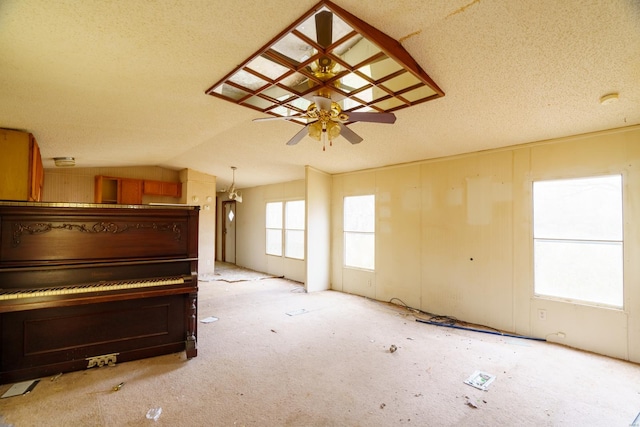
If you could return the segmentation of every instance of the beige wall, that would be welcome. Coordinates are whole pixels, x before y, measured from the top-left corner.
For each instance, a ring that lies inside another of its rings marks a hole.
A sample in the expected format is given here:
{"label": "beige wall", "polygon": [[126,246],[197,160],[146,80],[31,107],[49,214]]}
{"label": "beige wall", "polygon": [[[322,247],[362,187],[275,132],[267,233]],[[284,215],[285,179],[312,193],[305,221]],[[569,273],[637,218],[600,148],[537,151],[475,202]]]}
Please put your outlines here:
{"label": "beige wall", "polygon": [[305,258],[306,262],[305,285],[308,292],[327,290],[331,288],[330,277],[330,254],[331,248],[330,241],[331,210],[331,175],[306,166],[306,195]]}
{"label": "beige wall", "polygon": [[[179,171],[172,170],[155,166],[138,166],[132,167],[69,168],[46,168],[43,190],[43,202],[94,203],[94,195],[95,177],[100,175],[126,178],[155,180],[162,181],[179,182]],[[144,195],[142,203],[178,203],[177,199],[172,197],[154,196]]]}
{"label": "beige wall", "polygon": [[[445,315],[507,331],[533,336],[616,357],[640,362],[640,273],[637,261],[640,257],[640,126],[495,151],[334,176],[332,198],[332,288],[385,301],[398,298],[410,306],[435,314]],[[536,297],[533,293],[531,188],[533,180],[574,177],[619,173],[624,176],[625,254],[625,305],[623,311]],[[372,272],[342,268],[342,202],[344,195],[376,194],[376,271]],[[546,320],[538,320],[537,309],[546,309]]]}
{"label": "beige wall", "polygon": [[215,211],[216,195],[216,177],[191,169],[185,169],[179,172],[180,181],[183,183],[182,197],[180,203],[200,206],[199,221],[199,254],[198,273],[200,278],[204,279],[208,279],[214,274],[215,268],[215,247],[216,225],[215,221],[216,217]]}
{"label": "beige wall", "polygon": [[267,202],[305,199],[305,180],[297,180],[292,182],[255,187],[241,190],[244,202],[236,204],[236,264],[244,267],[301,282],[305,282],[305,262],[301,260],[266,255],[265,208]]}

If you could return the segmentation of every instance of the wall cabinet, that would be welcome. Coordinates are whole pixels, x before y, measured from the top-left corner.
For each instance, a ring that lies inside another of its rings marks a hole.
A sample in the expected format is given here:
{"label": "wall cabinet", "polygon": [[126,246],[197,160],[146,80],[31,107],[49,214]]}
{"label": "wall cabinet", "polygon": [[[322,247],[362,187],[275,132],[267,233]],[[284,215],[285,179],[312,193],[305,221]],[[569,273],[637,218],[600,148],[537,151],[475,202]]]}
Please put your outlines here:
{"label": "wall cabinet", "polygon": [[96,176],[95,189],[95,203],[125,204],[142,204],[142,199],[143,195],[164,196],[179,198],[181,195],[182,184],[177,182],[171,182],[114,177],[102,176]]}
{"label": "wall cabinet", "polygon": [[181,197],[182,184],[175,182],[156,181],[150,180],[144,180],[143,185],[143,194],[148,195],[153,195],[174,197],[178,198]]}
{"label": "wall cabinet", "polygon": [[142,204],[142,180],[125,178],[102,176],[95,176],[95,202],[109,204]]}
{"label": "wall cabinet", "polygon": [[39,147],[36,140],[32,134],[25,132],[4,129],[0,129],[0,200],[37,201],[42,201],[42,190],[44,178],[44,171]]}

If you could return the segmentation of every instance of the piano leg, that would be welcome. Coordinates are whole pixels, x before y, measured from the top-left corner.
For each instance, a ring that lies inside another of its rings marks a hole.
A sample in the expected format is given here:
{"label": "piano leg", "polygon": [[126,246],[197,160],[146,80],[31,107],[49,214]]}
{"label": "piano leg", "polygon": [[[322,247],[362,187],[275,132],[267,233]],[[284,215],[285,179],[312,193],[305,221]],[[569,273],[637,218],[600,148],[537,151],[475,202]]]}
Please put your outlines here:
{"label": "piano leg", "polygon": [[187,327],[187,335],[185,345],[185,350],[187,358],[189,359],[197,356],[197,342],[196,338],[197,334],[197,292],[189,294],[189,295],[186,301],[187,306],[185,312],[187,317],[186,321]]}

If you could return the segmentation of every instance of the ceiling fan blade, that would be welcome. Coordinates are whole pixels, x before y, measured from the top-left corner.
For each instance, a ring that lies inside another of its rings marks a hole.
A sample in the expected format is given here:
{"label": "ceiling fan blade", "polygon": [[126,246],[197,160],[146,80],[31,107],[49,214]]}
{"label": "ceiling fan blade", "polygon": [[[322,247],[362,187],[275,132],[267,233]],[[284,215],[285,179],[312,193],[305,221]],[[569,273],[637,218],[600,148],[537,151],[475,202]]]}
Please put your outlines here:
{"label": "ceiling fan blade", "polygon": [[313,98],[316,105],[319,110],[328,111],[330,111],[332,102],[331,99],[320,96],[314,96]]}
{"label": "ceiling fan blade", "polygon": [[290,120],[302,118],[307,117],[304,115],[297,115],[293,116],[274,117],[258,118],[254,119],[251,121],[258,122],[263,121],[284,120]]}
{"label": "ceiling fan blade", "polygon": [[305,127],[293,136],[286,144],[287,145],[294,145],[301,141],[308,133],[308,129],[306,128],[309,126],[305,126]]}
{"label": "ceiling fan blade", "polygon": [[358,135],[353,131],[343,124],[340,124],[340,135],[344,137],[346,139],[352,144],[357,144],[359,143],[364,139]]}
{"label": "ceiling fan blade", "polygon": [[326,48],[332,43],[332,28],[333,14],[328,11],[321,11],[315,15],[316,33],[316,38],[318,43],[321,47]]}
{"label": "ceiling fan blade", "polygon": [[393,124],[396,120],[396,116],[392,113],[363,112],[350,112],[345,114],[347,114],[349,118],[348,121],[355,122],[357,121],[362,122],[367,122],[386,123]]}

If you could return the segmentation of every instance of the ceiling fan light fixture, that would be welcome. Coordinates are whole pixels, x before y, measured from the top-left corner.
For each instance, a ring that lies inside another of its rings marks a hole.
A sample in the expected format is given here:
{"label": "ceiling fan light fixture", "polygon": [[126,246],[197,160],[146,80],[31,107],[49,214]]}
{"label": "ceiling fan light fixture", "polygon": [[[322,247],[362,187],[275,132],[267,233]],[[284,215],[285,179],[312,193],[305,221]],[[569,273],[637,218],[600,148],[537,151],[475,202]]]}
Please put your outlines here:
{"label": "ceiling fan light fixture", "polygon": [[336,139],[340,134],[340,130],[341,128],[339,124],[333,121],[329,121],[327,124],[327,133],[329,137],[330,140]]}
{"label": "ceiling fan light fixture", "polygon": [[313,123],[308,126],[308,136],[318,141],[321,141],[322,135],[322,125],[320,121],[316,121],[318,122]]}
{"label": "ceiling fan light fixture", "polygon": [[241,203],[242,201],[242,197],[241,193],[238,192],[235,187],[235,172],[237,168],[238,167],[232,166],[231,167],[233,176],[232,181],[231,187],[228,190],[228,197],[230,200],[234,200]]}

